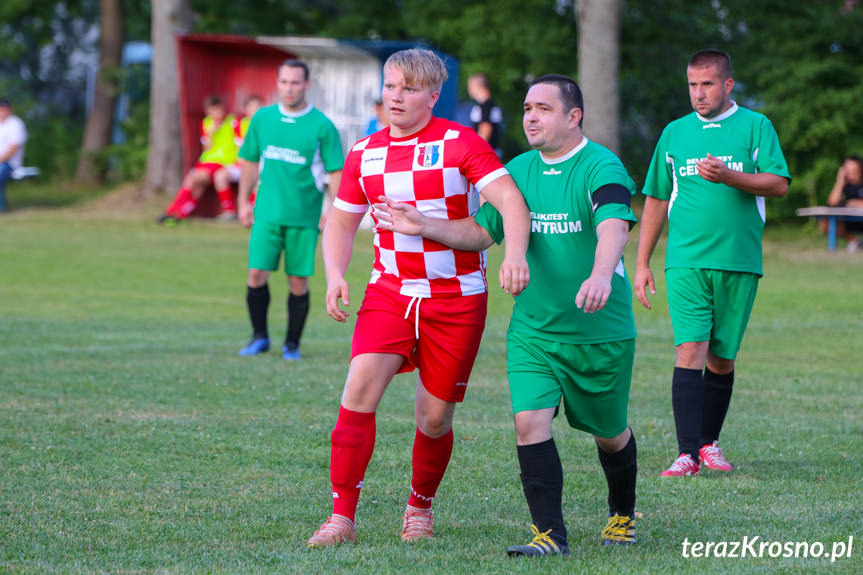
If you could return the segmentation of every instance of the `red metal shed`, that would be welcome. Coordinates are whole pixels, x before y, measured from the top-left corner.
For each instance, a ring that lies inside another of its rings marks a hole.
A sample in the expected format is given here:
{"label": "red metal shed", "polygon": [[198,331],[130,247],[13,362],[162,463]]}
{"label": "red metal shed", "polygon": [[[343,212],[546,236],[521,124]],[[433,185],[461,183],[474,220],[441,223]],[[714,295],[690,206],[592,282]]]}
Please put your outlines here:
{"label": "red metal shed", "polygon": [[[285,59],[297,56],[283,50],[260,44],[252,38],[226,35],[211,35],[191,34],[176,37],[177,48],[180,116],[184,172],[188,171],[196,162],[202,151],[200,139],[200,126],[205,114],[203,102],[208,96],[217,95],[224,101],[228,112],[240,117],[244,100],[251,94],[258,94],[269,104],[274,100],[268,96],[275,92],[278,64]],[[204,217],[213,217],[221,211],[215,194],[206,193],[192,215]]]}
{"label": "red metal shed", "polygon": [[[226,35],[191,34],[176,37],[177,47],[180,112],[184,170],[189,171],[201,154],[200,123],[204,116],[203,102],[210,94],[221,97],[230,113],[241,115],[243,102],[251,93],[263,97],[265,105],[276,103],[278,99],[276,90],[278,66],[286,58],[299,58],[310,64],[312,85],[307,95],[309,102],[326,114],[338,128],[345,151],[362,137],[372,110],[372,101],[380,95],[381,61],[374,53],[332,39],[301,37],[246,37]],[[214,194],[207,193],[193,215],[214,216],[220,211]]]}
{"label": "red metal shed", "polygon": [[177,46],[180,111],[184,169],[188,170],[194,165],[201,152],[200,133],[200,124],[204,116],[203,102],[209,95],[217,95],[221,97],[230,113],[241,115],[243,102],[250,94],[258,94],[268,103],[274,103],[276,86],[277,69],[280,62],[296,55],[284,50],[261,44],[252,38],[224,35],[191,35],[177,36]]}

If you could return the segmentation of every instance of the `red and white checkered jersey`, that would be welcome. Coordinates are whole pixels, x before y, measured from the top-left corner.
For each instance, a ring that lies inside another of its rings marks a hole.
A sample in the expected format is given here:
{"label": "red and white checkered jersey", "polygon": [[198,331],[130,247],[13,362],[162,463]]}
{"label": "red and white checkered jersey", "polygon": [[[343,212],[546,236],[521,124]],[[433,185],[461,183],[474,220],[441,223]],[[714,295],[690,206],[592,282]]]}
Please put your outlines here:
{"label": "red and white checkered jersey", "polygon": [[[422,131],[405,138],[391,138],[388,127],[356,143],[346,158],[339,191],[333,207],[352,213],[364,213],[380,196],[412,204],[425,216],[455,220],[475,215],[479,204],[479,192],[489,183],[508,173],[490,146],[471,129],[444,119],[434,118]],[[479,294],[487,291],[485,253],[456,250],[437,242],[417,236],[409,236],[377,228],[374,239],[375,259],[370,282],[412,297],[444,297]]]}

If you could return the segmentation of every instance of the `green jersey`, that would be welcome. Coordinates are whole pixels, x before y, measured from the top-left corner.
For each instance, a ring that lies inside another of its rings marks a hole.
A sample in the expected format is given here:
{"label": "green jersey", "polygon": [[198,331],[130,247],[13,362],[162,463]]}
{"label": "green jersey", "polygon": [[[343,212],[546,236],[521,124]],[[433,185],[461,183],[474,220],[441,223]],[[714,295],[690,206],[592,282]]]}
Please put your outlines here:
{"label": "green jersey", "polygon": [[252,119],[239,154],[242,159],[256,163],[261,161],[260,182],[256,197],[254,213],[255,221],[259,221],[292,227],[316,228],[321,214],[324,173],[342,170],[344,158],[339,135],[334,125],[322,112],[310,106],[300,113],[290,114],[279,104],[260,109]]}
{"label": "green jersey", "polygon": [[[575,306],[575,299],[582,283],[590,276],[594,263],[597,241],[596,226],[608,218],[618,218],[635,224],[636,218],[629,206],[621,203],[607,203],[594,209],[592,193],[606,184],[620,184],[635,194],[635,186],[619,159],[607,149],[584,138],[582,143],[564,157],[552,160],[544,159],[538,151],[527,152],[513,159],[507,167],[523,195],[530,212],[531,232],[527,255],[531,278],[528,286],[515,300],[510,329],[545,339],[577,344],[603,343],[635,338],[631,288],[622,260],[618,263],[612,282],[612,291],[604,308],[592,314],[586,314]],[[477,223],[488,231],[496,243],[503,240],[503,220],[491,203],[485,203],[475,217]]]}
{"label": "green jersey", "polygon": [[656,147],[643,190],[645,195],[669,201],[666,269],[676,267],[748,272],[762,275],[762,249],[761,240],[765,222],[765,199],[726,185],[707,181],[696,173],[696,162],[707,157],[708,153],[723,160],[731,169],[747,173],[770,173],[789,178],[789,172],[774,128],[766,116],[733,104],[729,110],[715,118],[706,119],[694,112],[669,124],[664,130]]}

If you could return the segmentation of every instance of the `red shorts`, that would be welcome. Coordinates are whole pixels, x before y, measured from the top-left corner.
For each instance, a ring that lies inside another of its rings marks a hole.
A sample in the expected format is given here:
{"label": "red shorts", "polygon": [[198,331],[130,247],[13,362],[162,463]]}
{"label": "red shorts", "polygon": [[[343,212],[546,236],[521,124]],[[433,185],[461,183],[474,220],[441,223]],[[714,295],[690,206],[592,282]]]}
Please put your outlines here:
{"label": "red shorts", "polygon": [[219,169],[223,168],[223,164],[208,162],[210,163],[204,163],[198,162],[194,167],[194,169],[206,171],[211,181],[213,179],[214,175]]}
{"label": "red shorts", "polygon": [[367,353],[383,353],[401,355],[405,359],[398,373],[410,372],[418,368],[421,382],[431,395],[448,402],[463,402],[468,380],[480,345],[485,324],[488,294],[415,299],[372,284],[367,287],[354,331],[351,358]]}

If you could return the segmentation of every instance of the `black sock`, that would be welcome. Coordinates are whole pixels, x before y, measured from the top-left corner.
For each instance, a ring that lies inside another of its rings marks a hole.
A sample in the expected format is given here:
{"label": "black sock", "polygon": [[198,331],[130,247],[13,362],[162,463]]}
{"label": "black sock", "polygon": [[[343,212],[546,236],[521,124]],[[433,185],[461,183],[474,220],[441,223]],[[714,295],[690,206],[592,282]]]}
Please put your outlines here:
{"label": "black sock", "polygon": [[608,497],[609,511],[609,516],[616,514],[623,516],[633,517],[635,506],[637,466],[637,448],[633,432],[625,446],[619,451],[611,453],[605,451],[597,445],[599,459],[607,480],[609,493]]}
{"label": "black sock", "polygon": [[285,343],[298,347],[301,335],[307,318],[310,305],[309,291],[302,295],[289,294],[287,302],[288,320],[287,334]]}
{"label": "black sock", "polygon": [[718,440],[728,409],[732,393],[734,378],[734,370],[727,374],[717,374],[706,368],[703,375],[704,383],[704,401],[701,434],[701,445],[710,444]]}
{"label": "black sock", "polygon": [[267,314],[270,301],[270,294],[267,283],[262,286],[255,288],[247,285],[247,305],[253,330],[253,339],[268,338],[267,319]]}
{"label": "black sock", "polygon": [[516,447],[521,471],[521,481],[533,523],[541,533],[551,530],[550,536],[560,544],[566,544],[567,532],[563,521],[562,508],[563,470],[555,443],[553,438],[544,442]]}
{"label": "black sock", "polygon": [[703,408],[704,402],[704,384],[701,370],[674,367],[672,390],[672,402],[678,442],[680,454],[689,454],[696,463],[699,459],[698,452],[700,446]]}

